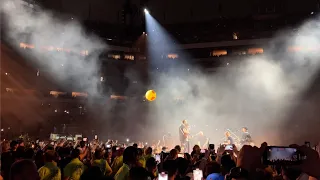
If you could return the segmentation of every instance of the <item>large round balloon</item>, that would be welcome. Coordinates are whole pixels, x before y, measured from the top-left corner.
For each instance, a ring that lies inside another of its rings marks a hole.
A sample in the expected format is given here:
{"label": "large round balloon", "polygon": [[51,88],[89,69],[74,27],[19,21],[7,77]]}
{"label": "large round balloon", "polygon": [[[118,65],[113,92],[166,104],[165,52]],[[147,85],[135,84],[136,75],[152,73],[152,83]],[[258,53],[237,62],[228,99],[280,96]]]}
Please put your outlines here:
{"label": "large round balloon", "polygon": [[156,92],[153,90],[148,90],[145,95],[145,98],[149,101],[154,101],[156,98]]}

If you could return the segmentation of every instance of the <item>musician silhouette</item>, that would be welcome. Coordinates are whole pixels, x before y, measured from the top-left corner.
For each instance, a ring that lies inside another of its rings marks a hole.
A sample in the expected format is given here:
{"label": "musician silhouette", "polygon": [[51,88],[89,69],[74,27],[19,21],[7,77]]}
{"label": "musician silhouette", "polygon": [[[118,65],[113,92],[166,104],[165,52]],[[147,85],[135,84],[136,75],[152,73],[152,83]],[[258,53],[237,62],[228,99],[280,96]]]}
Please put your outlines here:
{"label": "musician silhouette", "polygon": [[231,133],[228,131],[226,131],[225,134],[226,138],[224,144],[227,145],[233,145],[234,143],[234,141],[232,137],[231,138]]}
{"label": "musician silhouette", "polygon": [[179,134],[181,146],[182,150],[183,148],[185,152],[188,152],[189,150],[189,138],[188,140],[190,132],[189,125],[187,121],[188,120],[183,120],[182,123],[179,128]]}
{"label": "musician silhouette", "polygon": [[247,127],[243,127],[242,129],[242,133],[241,140],[240,142],[242,146],[245,145],[252,145],[253,143],[253,141],[250,134],[249,135],[248,129]]}

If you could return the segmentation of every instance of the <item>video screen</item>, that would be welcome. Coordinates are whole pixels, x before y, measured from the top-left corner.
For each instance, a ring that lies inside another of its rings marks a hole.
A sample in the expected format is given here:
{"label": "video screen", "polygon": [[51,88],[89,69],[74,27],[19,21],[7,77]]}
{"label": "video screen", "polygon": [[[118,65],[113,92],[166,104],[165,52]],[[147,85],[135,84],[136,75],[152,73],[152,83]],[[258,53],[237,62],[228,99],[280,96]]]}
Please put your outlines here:
{"label": "video screen", "polygon": [[297,149],[293,148],[287,148],[277,147],[273,147],[268,150],[267,159],[268,161],[273,162],[294,162],[299,160],[299,155],[298,157]]}

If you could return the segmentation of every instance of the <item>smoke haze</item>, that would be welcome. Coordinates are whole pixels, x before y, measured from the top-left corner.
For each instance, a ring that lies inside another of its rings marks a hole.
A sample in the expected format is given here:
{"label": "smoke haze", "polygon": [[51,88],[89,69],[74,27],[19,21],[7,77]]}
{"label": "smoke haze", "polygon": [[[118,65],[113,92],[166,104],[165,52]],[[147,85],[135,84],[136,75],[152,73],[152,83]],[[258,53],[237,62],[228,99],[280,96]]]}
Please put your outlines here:
{"label": "smoke haze", "polygon": [[[189,123],[193,126],[194,132],[203,131],[210,138],[212,143],[219,143],[223,137],[223,132],[227,129],[238,130],[243,126],[248,127],[254,139],[258,143],[266,141],[276,144],[301,141],[295,134],[304,133],[303,138],[308,138],[315,141],[317,137],[307,135],[319,130],[319,121],[318,114],[314,113],[319,110],[315,104],[309,103],[308,107],[313,113],[303,111],[301,114],[308,113],[308,118],[304,122],[294,121],[309,128],[307,132],[300,132],[299,129],[290,128],[295,125],[290,123],[294,109],[304,100],[303,95],[315,78],[319,67],[319,53],[310,50],[320,47],[319,22],[314,20],[303,24],[297,32],[290,36],[282,34],[270,43],[271,52],[267,52],[263,55],[250,56],[244,61],[231,61],[229,65],[219,69],[213,76],[199,71],[196,67],[177,76],[177,70],[172,70],[167,73],[157,73],[151,76],[154,81],[149,87],[157,92],[158,96],[156,101],[138,107],[133,101],[128,100],[127,110],[119,115],[131,124],[132,119],[147,118],[146,122],[137,123],[139,136],[150,139],[160,139],[163,134],[169,132],[176,138],[178,134],[178,127],[183,119],[188,119]],[[35,15],[27,10],[17,1],[3,1],[2,11],[5,15],[8,26],[8,34],[12,44],[16,45],[23,41],[23,35],[26,31],[30,36],[24,41],[40,46],[51,45],[55,47],[62,47],[78,51],[99,52],[108,47],[95,36],[86,35],[78,22],[74,21],[63,21],[56,18],[54,13],[41,11]],[[61,53],[43,53],[41,49],[34,48],[31,52],[34,61],[50,70],[54,79],[64,86],[69,86],[72,80],[72,87],[81,89],[93,96],[100,96],[96,85],[99,81],[97,61],[99,53],[95,56],[86,57]],[[284,53],[287,49],[283,47],[283,52],[274,55],[273,51],[277,50],[281,52],[275,43],[279,39],[285,40],[284,46],[298,46],[305,47],[305,51],[297,53]],[[130,134],[130,127],[124,130],[120,130],[120,125],[115,128],[125,133]],[[183,103],[177,103],[172,100],[176,98],[184,98]],[[185,70],[191,67],[187,64],[181,64],[180,68]],[[140,79],[131,73],[130,80]],[[114,116],[104,112],[101,116]],[[287,139],[282,135],[288,135]]]}

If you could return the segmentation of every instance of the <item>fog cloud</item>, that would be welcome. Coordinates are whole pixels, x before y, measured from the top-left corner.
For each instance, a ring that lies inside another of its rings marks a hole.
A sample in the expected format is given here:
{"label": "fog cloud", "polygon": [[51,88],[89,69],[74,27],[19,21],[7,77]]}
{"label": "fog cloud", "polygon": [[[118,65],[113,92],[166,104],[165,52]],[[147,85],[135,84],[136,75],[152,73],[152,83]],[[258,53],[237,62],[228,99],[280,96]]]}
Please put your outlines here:
{"label": "fog cloud", "polygon": [[[210,138],[212,143],[220,143],[224,131],[228,129],[235,131],[239,130],[242,126],[248,127],[257,143],[266,140],[272,143],[283,143],[282,133],[292,134],[283,127],[288,126],[287,118],[291,116],[293,107],[300,103],[302,93],[309,88],[310,84],[314,79],[319,67],[319,55],[316,51],[320,46],[319,21],[313,20],[302,25],[296,33],[283,33],[270,42],[270,51],[265,51],[265,55],[247,56],[243,61],[237,61],[238,57],[220,69],[213,75],[202,72],[195,67],[177,76],[177,70],[173,70],[166,73],[156,73],[152,76],[154,84],[149,85],[149,89],[154,89],[158,94],[157,100],[151,103],[144,104],[139,107],[132,102],[128,102],[127,110],[119,115],[130,123],[135,116],[148,119],[144,124],[137,123],[140,128],[138,132],[141,138],[158,139],[165,133],[169,132],[177,139],[179,125],[182,119],[188,119],[193,128],[193,132],[203,131]],[[34,13],[23,7],[20,0],[11,1],[4,1],[1,10],[5,15],[8,28],[8,35],[12,44],[16,45],[24,41],[41,47],[50,45],[72,50],[74,53],[49,53],[37,48],[30,52],[36,63],[50,69],[53,79],[66,86],[81,89],[94,96],[100,94],[96,86],[100,79],[97,75],[98,69],[97,62],[99,54],[85,57],[80,55],[80,51],[99,52],[106,49],[107,45],[95,36],[86,34],[78,22],[74,20],[61,21],[54,13],[41,11]],[[296,46],[303,47],[300,52],[287,53],[287,46]],[[305,124],[316,124],[319,120],[315,114]],[[185,70],[191,67],[187,64],[180,64],[180,68]],[[276,45],[278,39],[284,40],[281,47]],[[126,129],[124,134],[130,133],[130,124]],[[309,132],[318,131],[317,127],[313,127]],[[175,99],[183,99],[182,103],[177,103]],[[133,81],[137,77],[128,77]],[[147,112],[148,116],[140,115]],[[26,40],[24,34],[28,34]],[[282,34],[294,34],[291,36]]]}

